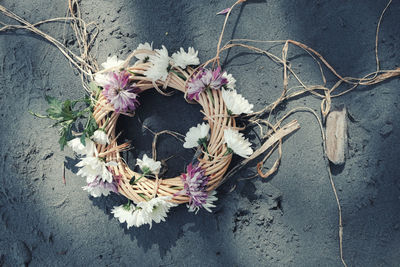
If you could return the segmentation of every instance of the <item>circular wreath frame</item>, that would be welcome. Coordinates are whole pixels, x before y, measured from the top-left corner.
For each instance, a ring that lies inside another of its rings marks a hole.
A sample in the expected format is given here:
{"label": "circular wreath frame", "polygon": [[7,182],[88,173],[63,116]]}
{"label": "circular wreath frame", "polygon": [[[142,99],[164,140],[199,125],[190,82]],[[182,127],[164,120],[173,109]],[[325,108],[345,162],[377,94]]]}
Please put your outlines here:
{"label": "circular wreath frame", "polygon": [[[170,202],[179,204],[189,202],[189,196],[179,194],[184,186],[180,175],[172,178],[162,178],[155,174],[155,179],[146,177],[142,177],[138,182],[133,185],[129,183],[132,178],[138,179],[142,174],[136,172],[131,169],[123,159],[120,153],[128,148],[131,144],[125,143],[118,146],[117,139],[116,126],[118,119],[121,114],[131,116],[135,114],[116,112],[113,107],[104,96],[103,94],[99,94],[94,110],[93,115],[98,127],[104,129],[110,141],[110,145],[104,145],[96,144],[97,151],[99,152],[99,157],[105,158],[107,162],[112,161],[117,162],[117,166],[110,166],[114,176],[118,181],[118,192],[134,202],[146,201],[146,198],[152,198],[156,196],[171,196]],[[215,190],[221,183],[232,159],[232,154],[227,152],[227,146],[224,142],[224,129],[228,127],[232,128],[236,128],[236,122],[234,117],[229,115],[227,109],[223,100],[221,90],[211,90],[211,94],[203,91],[196,102],[202,106],[204,118],[208,123],[210,127],[210,135],[207,150],[202,152],[198,157],[199,165],[204,171],[209,178],[207,186],[207,191]],[[130,81],[135,84],[142,92],[154,88],[159,92],[165,95],[169,95],[163,91],[168,87],[184,93],[186,100],[187,83],[192,76],[196,75],[196,70],[188,67],[184,70],[178,67],[172,67],[165,81],[161,81],[153,82],[143,74],[151,66],[151,62],[146,63],[136,63],[135,66],[124,68],[131,73]],[[145,53],[150,54],[155,52],[146,50],[142,51],[138,50],[136,53]],[[124,66],[134,56],[132,55],[125,62]]]}

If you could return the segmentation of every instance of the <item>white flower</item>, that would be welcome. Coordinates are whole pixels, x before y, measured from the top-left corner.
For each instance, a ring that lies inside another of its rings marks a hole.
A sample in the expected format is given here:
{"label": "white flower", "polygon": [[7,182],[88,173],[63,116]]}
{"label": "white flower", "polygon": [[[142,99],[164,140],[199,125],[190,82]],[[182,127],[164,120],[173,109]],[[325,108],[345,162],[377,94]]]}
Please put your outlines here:
{"label": "white flower", "polygon": [[137,217],[136,219],[138,223],[145,222],[137,226],[144,224],[150,224],[150,229],[152,226],[152,222],[160,223],[161,221],[165,221],[165,217],[166,218],[170,208],[176,206],[176,204],[166,201],[172,198],[169,196],[164,196],[160,197],[157,197],[150,200],[138,203],[137,206],[140,210],[137,210]]}
{"label": "white flower", "polygon": [[251,144],[247,139],[245,139],[242,133],[240,133],[236,130],[229,128],[224,130],[224,141],[227,145],[229,149],[230,149],[236,154],[242,157],[247,158],[253,153],[253,151],[251,147],[250,148]]}
{"label": "white flower", "polygon": [[88,186],[83,186],[82,188],[83,190],[88,192],[91,196],[95,197],[99,197],[103,195],[106,196],[108,196],[111,191],[111,190],[105,187],[99,186],[94,187]]}
{"label": "white flower", "polygon": [[[143,44],[141,43],[139,44],[136,50],[146,50],[153,51],[153,47],[152,49],[153,43],[150,44],[147,42]],[[137,54],[136,53],[135,57],[142,61],[146,59],[146,57],[150,58],[150,54],[145,52]]]}
{"label": "white flower", "polygon": [[95,142],[102,145],[105,145],[109,143],[109,140],[107,135],[104,130],[99,129],[94,132],[93,137],[92,137]]}
{"label": "white flower", "polygon": [[83,145],[80,139],[81,138],[75,138],[67,142],[67,144],[76,154],[83,155],[87,155],[92,156],[95,152],[95,144],[89,138],[85,138],[85,144],[87,145]]}
{"label": "white flower", "polygon": [[227,88],[231,89],[235,89],[236,81],[236,79],[231,75],[233,74],[229,74],[226,72],[225,71],[222,75],[222,77],[227,79],[228,81]]}
{"label": "white flower", "polygon": [[97,85],[103,87],[109,83],[109,73],[104,74],[102,73],[96,73],[94,76],[94,80]]}
{"label": "white flower", "polygon": [[153,64],[145,73],[146,77],[150,78],[154,82],[158,80],[165,81],[168,75],[169,60],[168,51],[165,46],[162,46],[162,49],[157,49],[155,50],[156,54],[154,55],[150,55],[149,57],[149,61]]}
{"label": "white flower", "polygon": [[151,158],[149,158],[145,153],[142,160],[141,159],[137,159],[137,164],[143,172],[149,171],[155,175],[157,175],[159,172],[161,168],[161,162],[157,161],[155,161]]}
{"label": "white flower", "polygon": [[115,56],[109,57],[108,56],[107,61],[101,64],[104,69],[108,69],[120,67],[124,62],[123,60],[118,60],[117,56],[113,55]]}
{"label": "white flower", "polygon": [[107,166],[115,166],[118,164],[115,162],[111,161],[106,163],[102,160],[97,157],[89,156],[88,157],[82,158],[81,161],[76,164],[77,167],[81,167],[81,168],[77,173],[78,176],[86,177],[86,179],[87,183],[91,183],[95,181],[96,178],[105,182],[112,183],[113,179],[112,173],[108,170]]}
{"label": "white flower", "polygon": [[179,52],[175,52],[171,57],[175,64],[175,66],[179,66],[180,68],[184,69],[189,65],[196,65],[200,64],[199,58],[197,57],[198,53],[193,47],[189,47],[188,50],[188,52],[185,52],[183,48],[181,47]]}
{"label": "white flower", "polygon": [[144,211],[143,209],[139,208],[133,212],[132,216],[130,216],[127,222],[127,226],[129,226],[128,228],[131,226],[139,227],[145,224],[152,224],[152,219],[150,215],[150,213]]}
{"label": "white flower", "polygon": [[[114,69],[120,67],[121,67],[124,62],[123,60],[118,60],[117,56],[113,55],[115,56],[109,57],[107,58],[106,62],[105,62],[101,64],[103,68],[104,69]],[[94,80],[97,84],[99,86],[103,87],[110,82],[110,72],[106,72],[108,73],[96,73],[94,76]]]}
{"label": "white flower", "polygon": [[252,110],[254,106],[247,101],[242,95],[237,93],[236,90],[222,90],[222,96],[227,108],[230,113],[238,115],[244,113],[248,114],[253,112]]}
{"label": "white flower", "polygon": [[129,206],[125,205],[116,206],[112,209],[111,213],[113,213],[115,218],[118,218],[119,222],[122,223],[127,222],[127,227],[128,229],[135,224],[133,224],[133,214],[135,210],[135,206],[131,204]]}
{"label": "white flower", "polygon": [[191,127],[187,133],[186,134],[185,138],[185,142],[183,145],[184,148],[190,148],[197,147],[199,144],[199,140],[206,138],[210,129],[210,127],[208,124],[204,123],[200,124],[199,124],[195,127]]}
{"label": "white flower", "polygon": [[153,221],[157,223],[164,221],[170,208],[176,206],[176,204],[166,201],[172,198],[169,196],[163,196],[154,198],[148,201],[139,202],[136,207],[133,204],[117,206],[113,208],[112,212],[115,217],[119,219],[120,223],[126,222],[128,230],[132,226],[139,227],[145,224],[149,224],[151,229]]}

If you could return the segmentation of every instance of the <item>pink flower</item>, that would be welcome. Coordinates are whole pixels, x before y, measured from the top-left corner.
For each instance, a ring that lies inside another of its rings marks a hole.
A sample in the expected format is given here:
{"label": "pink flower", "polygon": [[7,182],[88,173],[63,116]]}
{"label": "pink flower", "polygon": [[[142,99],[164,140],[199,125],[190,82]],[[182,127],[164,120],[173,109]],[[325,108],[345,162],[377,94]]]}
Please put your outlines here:
{"label": "pink flower", "polygon": [[110,192],[118,193],[117,184],[114,180],[112,183],[106,182],[105,182],[97,177],[93,182],[89,183],[85,186],[83,188],[84,190],[89,192],[93,197],[99,197],[103,195],[108,196]]}
{"label": "pink flower", "polygon": [[104,89],[102,92],[109,102],[113,105],[116,112],[121,112],[134,111],[139,104],[138,100],[136,99],[140,91],[141,90],[134,85],[136,84],[131,84],[129,80],[130,74],[126,71],[122,71],[120,72],[109,72],[107,77],[108,83],[104,85]]}
{"label": "pink flower", "polygon": [[188,88],[187,93],[189,101],[194,99],[199,100],[199,95],[205,90],[209,88],[210,89],[218,90],[224,85],[228,84],[228,79],[224,77],[221,72],[221,68],[219,66],[216,70],[204,69],[199,69],[198,73],[194,75],[188,83]]}
{"label": "pink flower", "polygon": [[227,8],[223,10],[221,10],[221,11],[216,14],[218,15],[222,15],[228,13],[231,9],[232,8]]}
{"label": "pink flower", "polygon": [[190,200],[189,201],[189,209],[193,211],[198,209],[207,203],[208,194],[206,190],[206,186],[209,180],[209,177],[205,175],[204,171],[197,165],[194,166],[190,163],[187,167],[187,173],[181,175],[181,178],[184,184],[184,189],[177,194],[183,194],[189,196]]}

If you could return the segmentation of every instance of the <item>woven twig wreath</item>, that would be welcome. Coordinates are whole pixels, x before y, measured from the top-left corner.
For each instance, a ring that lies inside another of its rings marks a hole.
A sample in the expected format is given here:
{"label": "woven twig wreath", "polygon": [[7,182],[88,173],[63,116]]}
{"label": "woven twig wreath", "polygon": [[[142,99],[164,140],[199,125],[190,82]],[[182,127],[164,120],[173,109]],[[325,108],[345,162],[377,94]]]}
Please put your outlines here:
{"label": "woven twig wreath", "polygon": [[[118,192],[130,200],[127,204],[115,207],[112,211],[121,223],[126,222],[128,227],[156,223],[165,220],[170,207],[187,202],[189,210],[197,212],[201,207],[211,212],[215,198],[215,189],[227,178],[226,173],[234,153],[247,159],[233,169],[239,167],[258,156],[278,142],[285,136],[299,127],[295,120],[280,129],[272,127],[273,132],[267,133],[269,140],[253,153],[250,142],[240,132],[241,128],[236,127],[235,119],[238,115],[253,113],[251,104],[234,90],[236,80],[231,75],[221,71],[217,60],[211,60],[200,66],[196,51],[190,47],[187,52],[182,48],[170,57],[166,48],[152,50],[152,45],[146,43],[140,45],[124,62],[110,56],[102,65],[104,69],[96,73],[92,85],[92,111],[86,127],[81,136],[70,140],[68,144],[77,154],[81,155],[81,160],[77,165],[80,169],[77,174],[86,178],[88,185],[83,188],[95,197],[106,196],[111,192]],[[198,148],[197,160],[188,164],[185,172],[179,176],[170,178],[159,177],[161,162],[156,161],[155,147],[153,147],[153,159],[145,156],[137,161],[142,173],[131,170],[119,153],[129,148],[129,143],[117,144],[116,124],[120,115],[134,116],[135,112],[139,105],[138,97],[141,92],[155,88],[161,94],[170,95],[164,91],[168,88],[182,92],[186,101],[201,104],[205,122],[189,129],[185,137],[184,148]],[[213,69],[206,68],[210,62],[219,66]],[[279,157],[270,173],[275,171],[279,163]],[[133,65],[128,65],[134,57],[138,59]],[[69,101],[67,102],[67,111],[72,109]],[[57,101],[53,106],[57,111],[59,106]]]}
{"label": "woven twig wreath", "polygon": [[[131,170],[122,158],[120,152],[128,147],[128,143],[120,145],[117,144],[116,124],[121,112],[116,112],[114,108],[103,94],[100,94],[96,105],[94,109],[93,115],[99,128],[104,128],[108,137],[111,141],[109,145],[103,145],[97,144],[96,147],[100,157],[104,157],[106,162],[115,161],[118,166],[110,166],[114,175],[119,178],[118,187],[118,192],[136,203],[150,199],[156,196],[171,196],[170,201],[176,203],[184,203],[189,201],[188,196],[178,194],[185,187],[180,176],[169,178],[158,177],[156,174],[155,179],[144,177],[139,173]],[[203,148],[201,154],[198,158],[198,165],[209,178],[207,185],[207,191],[211,191],[217,188],[220,184],[231,162],[232,156],[223,140],[225,128],[236,128],[235,118],[229,115],[220,90],[211,90],[212,94],[209,94],[205,91],[201,92],[196,102],[202,106],[202,112],[210,127],[210,135],[206,152]],[[146,71],[154,65],[150,62],[139,61],[135,65],[125,68],[130,73],[129,82],[135,85],[141,92],[155,88],[163,94],[162,90],[168,87],[182,92],[186,97],[187,93],[188,81],[197,74],[194,69],[189,66],[185,69],[175,66],[171,68],[165,81],[158,80],[155,82],[145,76]],[[157,52],[147,50],[137,51],[137,53],[142,52],[151,56]],[[129,184],[133,176],[137,179],[142,178],[135,184]]]}

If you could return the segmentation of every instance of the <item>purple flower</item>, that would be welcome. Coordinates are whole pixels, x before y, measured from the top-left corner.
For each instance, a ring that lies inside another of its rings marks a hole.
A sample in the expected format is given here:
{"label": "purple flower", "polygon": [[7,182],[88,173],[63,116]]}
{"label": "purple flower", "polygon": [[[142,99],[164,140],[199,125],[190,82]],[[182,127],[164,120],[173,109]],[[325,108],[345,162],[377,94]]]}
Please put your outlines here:
{"label": "purple flower", "polygon": [[209,180],[209,177],[205,175],[204,171],[197,165],[193,166],[191,163],[187,167],[187,173],[181,175],[181,178],[184,184],[184,189],[178,193],[180,194],[184,194],[190,197],[189,204],[189,209],[193,211],[198,209],[207,203],[208,194],[206,190],[206,186]]}
{"label": "purple flower", "polygon": [[99,197],[103,195],[108,196],[110,192],[118,193],[118,190],[116,180],[111,183],[105,182],[101,179],[98,178],[100,177],[96,177],[96,178],[93,182],[86,184],[88,185],[83,187],[83,189],[89,193],[94,197]]}
{"label": "purple flower", "polygon": [[129,81],[130,74],[124,70],[120,72],[112,72],[108,73],[108,83],[104,85],[103,95],[106,97],[109,102],[113,105],[116,112],[121,112],[134,111],[140,102],[136,99],[140,91],[141,90],[134,85],[136,84],[131,84]]}
{"label": "purple flower", "polygon": [[208,88],[212,89],[217,90],[223,86],[223,85],[228,84],[228,79],[224,77],[221,72],[221,68],[219,67],[214,70],[200,68],[198,73],[194,75],[188,83],[188,88],[187,93],[189,101],[194,99],[199,100],[199,96],[201,92],[202,92]]}
{"label": "purple flower", "polygon": [[218,15],[222,15],[228,13],[231,9],[232,8],[227,8],[223,10],[221,10],[221,11],[216,14]]}

